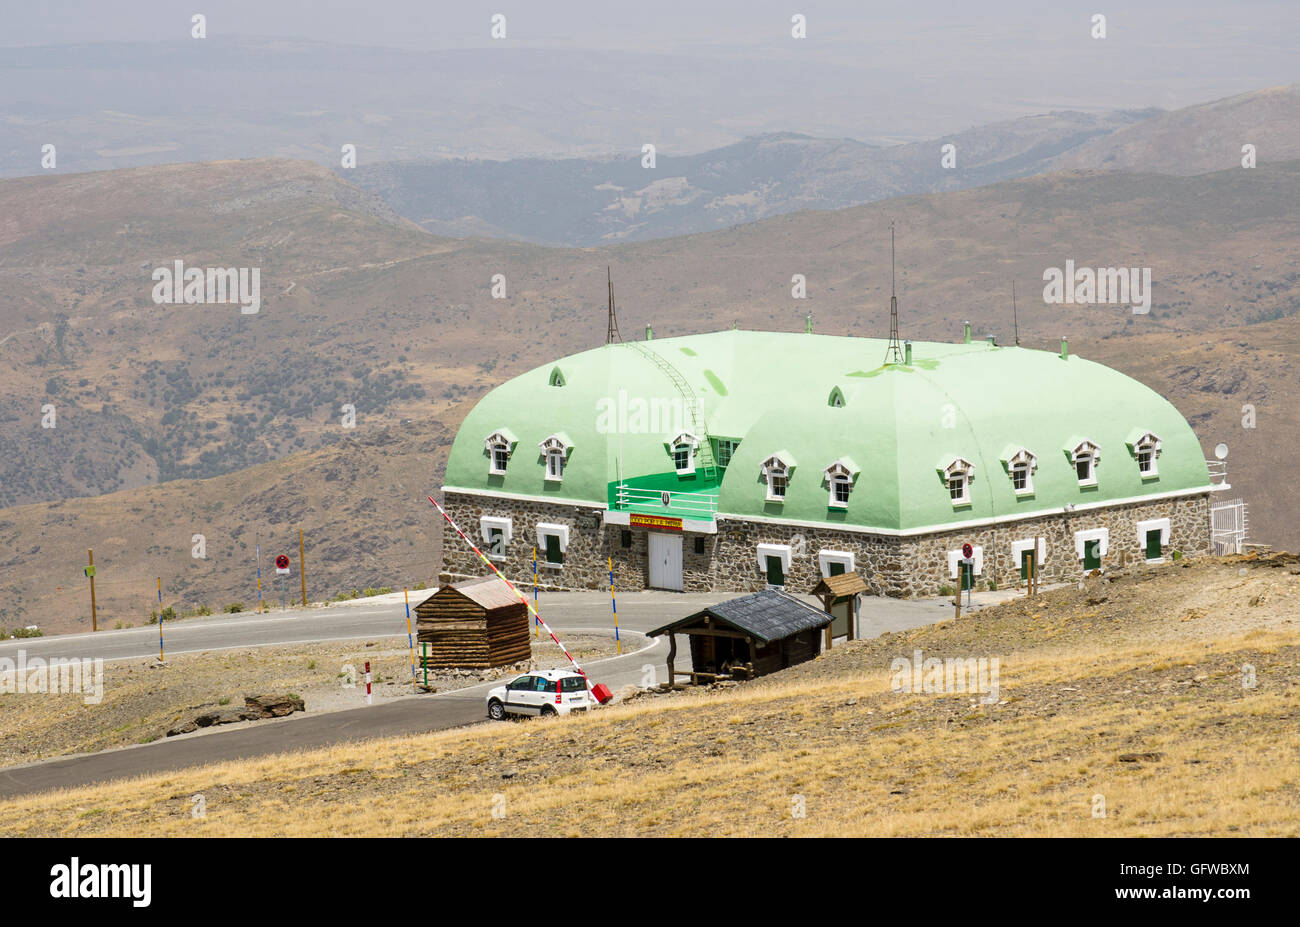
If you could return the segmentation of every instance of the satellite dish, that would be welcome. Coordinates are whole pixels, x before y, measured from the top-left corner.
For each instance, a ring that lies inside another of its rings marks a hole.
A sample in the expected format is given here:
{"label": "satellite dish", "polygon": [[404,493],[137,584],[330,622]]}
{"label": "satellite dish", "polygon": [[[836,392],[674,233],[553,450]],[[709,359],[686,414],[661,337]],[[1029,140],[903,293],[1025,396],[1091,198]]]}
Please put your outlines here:
{"label": "satellite dish", "polygon": [[1215,457],[1219,460],[1224,460],[1228,455],[1229,450],[1227,445],[1223,443],[1219,443],[1214,450]]}

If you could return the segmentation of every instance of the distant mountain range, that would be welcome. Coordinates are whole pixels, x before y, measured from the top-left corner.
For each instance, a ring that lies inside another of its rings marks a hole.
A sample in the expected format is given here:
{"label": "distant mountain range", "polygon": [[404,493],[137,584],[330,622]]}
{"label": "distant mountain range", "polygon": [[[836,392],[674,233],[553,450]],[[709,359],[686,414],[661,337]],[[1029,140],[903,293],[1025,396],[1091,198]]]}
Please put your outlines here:
{"label": "distant mountain range", "polygon": [[883,147],[845,139],[827,139],[787,133],[763,135],[694,156],[657,155],[653,169],[644,166],[640,156],[615,159],[416,160],[365,165],[338,173],[384,200],[395,211],[435,234],[515,239],[553,245],[582,246],[654,239],[719,229],[803,209],[836,209],[902,195],[957,190],[1062,169],[1103,170],[1188,175],[1238,166],[1244,144],[1254,144],[1258,161],[1274,162],[1300,158],[1300,85],[1263,90],[1167,113],[1156,110],[1094,114],[1062,112],[990,124],[929,141]]}
{"label": "distant mountain range", "polygon": [[[789,133],[766,134],[694,156],[656,155],[654,168],[643,167],[642,157],[607,159],[430,160],[384,163],[338,171],[344,178],[377,195],[397,212],[436,234],[517,239],[546,244],[580,246],[668,237],[722,228],[803,209],[835,209],[904,194],[958,189],[1043,172],[1063,153],[1153,115],[1149,112],[1109,114],[1055,113],[972,129],[944,139],[882,148],[849,139],[824,139]],[[943,145],[952,145],[950,169],[943,166]]]}

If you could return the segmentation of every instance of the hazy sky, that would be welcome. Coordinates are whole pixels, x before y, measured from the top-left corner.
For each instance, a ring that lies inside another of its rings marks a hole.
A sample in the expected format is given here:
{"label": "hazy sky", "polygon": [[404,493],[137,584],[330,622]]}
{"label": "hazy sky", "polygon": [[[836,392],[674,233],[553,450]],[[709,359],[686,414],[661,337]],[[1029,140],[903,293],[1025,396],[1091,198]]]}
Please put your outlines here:
{"label": "hazy sky", "polygon": [[[845,0],[284,0],[0,0],[0,128],[12,141],[0,149],[0,175],[32,171],[30,148],[56,136],[69,141],[68,158],[96,153],[97,161],[66,162],[80,170],[145,163],[138,158],[199,159],[263,154],[317,157],[341,135],[365,141],[372,157],[573,155],[636,149],[647,136],[678,152],[699,151],[759,132],[794,131],[882,143],[933,138],[981,124],[1058,110],[1176,109],[1274,85],[1300,83],[1300,0],[1159,0],[1113,4],[1108,0],[969,0],[941,2]],[[262,43],[258,54],[239,54],[243,37],[276,37],[306,42],[398,49],[349,53]],[[41,46],[171,42],[153,50],[110,45],[42,54]],[[191,15],[206,15],[208,41],[199,47],[190,39]],[[792,14],[806,16],[807,39],[795,42],[790,35]],[[507,42],[490,38],[494,13],[507,16]],[[224,147],[199,143],[209,130],[240,141]],[[1092,38],[1092,16],[1106,15],[1106,40]],[[310,117],[317,123],[290,137],[291,121]]]}
{"label": "hazy sky", "polygon": [[622,3],[615,0],[507,0],[440,2],[428,0],[196,0],[182,4],[172,0],[3,0],[0,45],[31,45],[96,41],[177,39],[188,35],[190,14],[203,12],[213,33],[287,36],[329,42],[373,44],[418,49],[464,47],[488,43],[488,22],[493,12],[506,14],[514,42],[671,50],[693,45],[758,44],[785,40],[793,12],[807,16],[810,39],[831,44],[853,43],[862,56],[900,36],[923,34],[953,49],[999,34],[1051,42],[1074,28],[1085,29],[1093,12],[1107,14],[1113,38],[1125,34],[1144,47],[1178,46],[1218,39],[1226,43],[1254,42],[1257,54],[1296,54],[1300,6],[1295,0],[1155,0],[1122,3],[1045,0],[948,0],[944,2],[867,2],[860,0],[664,0]]}

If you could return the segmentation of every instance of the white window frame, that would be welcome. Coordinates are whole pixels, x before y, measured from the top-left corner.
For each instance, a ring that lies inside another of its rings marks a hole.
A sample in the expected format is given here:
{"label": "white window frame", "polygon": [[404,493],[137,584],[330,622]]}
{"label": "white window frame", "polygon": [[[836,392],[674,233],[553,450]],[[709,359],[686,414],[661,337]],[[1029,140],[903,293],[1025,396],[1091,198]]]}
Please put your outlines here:
{"label": "white window frame", "polygon": [[1098,528],[1081,530],[1074,533],[1074,542],[1077,560],[1082,561],[1084,557],[1085,547],[1088,542],[1095,541],[1100,541],[1098,552],[1100,557],[1106,557],[1108,550],[1109,528]]}
{"label": "white window frame", "polygon": [[[683,432],[669,442],[668,448],[677,475],[689,475],[695,473],[695,457],[699,442],[697,437],[689,433]],[[687,447],[687,462],[685,468],[679,467],[677,463],[677,450],[681,447]]]}
{"label": "white window frame", "polygon": [[840,563],[844,565],[846,573],[855,572],[855,556],[853,552],[827,549],[823,549],[818,551],[818,563],[820,572],[823,578],[830,578],[829,567],[831,563]]}
{"label": "white window frame", "polygon": [[[1161,439],[1152,432],[1146,432],[1133,445],[1134,460],[1138,463],[1140,478],[1147,479],[1159,477],[1158,458],[1162,444]],[[1151,466],[1149,470],[1144,471],[1141,466],[1141,454],[1145,451],[1149,451]]]}
{"label": "white window frame", "polygon": [[[773,502],[784,502],[788,493],[791,474],[793,468],[777,455],[773,455],[762,463],[762,474],[767,484],[766,501]],[[774,491],[774,481],[775,477],[784,478],[784,492],[778,495]]]}
{"label": "white window frame", "polygon": [[[958,579],[958,569],[962,556],[962,550],[948,550],[947,555],[950,579]],[[974,575],[982,575],[983,562],[983,548],[979,545],[972,545],[973,550],[972,554]]]}
{"label": "white window frame", "polygon": [[499,429],[485,438],[485,446],[487,450],[489,459],[489,475],[506,475],[506,467],[497,468],[496,463],[496,453],[498,449],[504,448],[506,457],[506,464],[507,468],[517,442],[512,435],[503,429]]}
{"label": "white window frame", "polygon": [[[1020,567],[1021,553],[1034,549],[1035,541],[1032,537],[1011,542],[1012,561],[1015,574],[1019,573]],[[1046,538],[1041,536],[1038,540],[1038,548],[1035,554],[1035,567],[1041,566],[1046,560],[1047,553]]]}
{"label": "white window frame", "polygon": [[[734,439],[718,438],[718,444],[717,465],[720,469],[724,469],[729,466],[737,448],[740,442]],[[724,445],[725,447],[725,461],[724,458]]]}
{"label": "white window frame", "polygon": [[485,543],[489,548],[488,555],[490,559],[499,560],[507,559],[505,555],[496,555],[491,553],[490,548],[492,539],[491,534],[491,529],[499,529],[502,533],[503,542],[508,548],[512,539],[512,519],[508,517],[501,517],[484,515],[480,517],[480,527],[481,535]]}
{"label": "white window frame", "polygon": [[[570,526],[566,524],[538,522],[536,526],[537,544],[544,557],[546,550],[546,537],[549,535],[558,537],[561,554],[566,554],[569,538]],[[554,563],[544,559],[537,562],[541,565],[555,569],[563,568],[563,563]]]}
{"label": "white window frame", "polygon": [[782,572],[788,577],[793,555],[793,549],[790,545],[759,543],[756,547],[756,560],[759,571],[763,573],[767,572],[767,557],[776,556],[780,558],[782,563]]}
{"label": "white window frame", "polygon": [[836,483],[848,486],[845,496],[851,496],[854,486],[855,473],[843,459],[838,459],[823,471],[828,485],[828,507],[838,509],[847,509],[848,499],[839,502],[836,497]]}
{"label": "white window frame", "polygon": [[[563,471],[567,464],[567,458],[573,447],[557,435],[553,434],[539,443],[545,462],[545,481],[561,482],[563,477]],[[553,462],[557,457],[559,461],[559,468],[553,467]]]}
{"label": "white window frame", "polygon": [[[1021,448],[1007,460],[1009,476],[1012,482],[1013,492],[1018,496],[1030,496],[1034,494],[1033,475],[1037,467],[1037,456],[1025,448]],[[1016,488],[1015,483],[1016,469],[1024,468],[1025,474],[1025,488]]]}
{"label": "white window frame", "polygon": [[[1156,519],[1136,521],[1136,538],[1139,548],[1142,552],[1145,560],[1146,535],[1149,531],[1160,530],[1160,541],[1162,549],[1169,545],[1169,536],[1171,528],[1171,518],[1159,518]],[[1160,562],[1164,560],[1163,556],[1155,560],[1148,560],[1145,562]]]}
{"label": "white window frame", "polygon": [[[1097,485],[1097,468],[1100,462],[1101,452],[1100,446],[1088,439],[1084,439],[1072,449],[1070,456],[1072,465],[1075,467],[1078,486],[1092,486]],[[1088,478],[1078,478],[1077,470],[1080,459],[1087,455],[1090,459],[1089,474]]]}
{"label": "white window frame", "polygon": [[[975,469],[974,464],[962,457],[956,457],[943,470],[945,489],[954,508],[971,504],[971,484],[973,480]],[[951,483],[954,478],[961,478],[962,496],[958,498],[952,497],[952,488]]]}

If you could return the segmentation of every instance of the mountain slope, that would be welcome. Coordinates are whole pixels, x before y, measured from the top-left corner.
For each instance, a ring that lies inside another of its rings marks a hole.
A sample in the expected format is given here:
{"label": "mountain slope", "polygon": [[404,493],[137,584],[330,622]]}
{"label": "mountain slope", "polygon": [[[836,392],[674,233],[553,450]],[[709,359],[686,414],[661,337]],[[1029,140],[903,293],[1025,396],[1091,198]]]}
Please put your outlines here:
{"label": "mountain slope", "polygon": [[1087,142],[1059,156],[1052,164],[1053,169],[1097,169],[1189,175],[1226,169],[1241,165],[1243,144],[1255,144],[1258,163],[1276,163],[1300,158],[1300,83],[1264,89],[1165,113]]}
{"label": "mountain slope", "polygon": [[[960,189],[1040,172],[1063,152],[1152,115],[1148,112],[1096,115],[1074,112],[1055,113],[983,126],[931,141],[880,148],[850,139],[824,139],[789,133],[763,135],[697,155],[658,154],[653,168],[644,167],[640,155],[623,159],[426,160],[378,163],[339,172],[433,233],[444,235],[479,235],[574,246],[653,239],[728,227],[806,208],[833,209],[904,194]],[[956,168],[941,166],[942,145],[956,146]]]}

